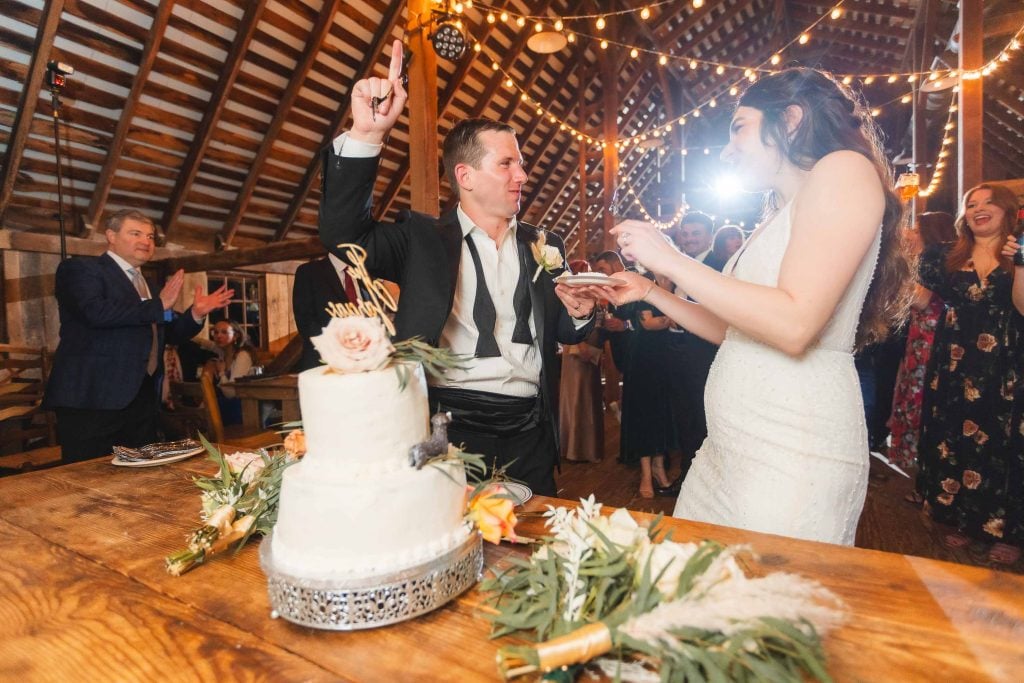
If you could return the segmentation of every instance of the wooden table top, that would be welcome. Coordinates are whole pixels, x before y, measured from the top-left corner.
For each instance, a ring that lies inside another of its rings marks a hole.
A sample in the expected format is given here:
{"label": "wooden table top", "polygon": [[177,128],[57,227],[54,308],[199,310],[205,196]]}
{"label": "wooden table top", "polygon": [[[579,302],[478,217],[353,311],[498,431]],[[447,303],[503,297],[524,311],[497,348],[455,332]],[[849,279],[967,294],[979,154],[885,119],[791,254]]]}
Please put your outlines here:
{"label": "wooden table top", "polygon": [[[153,468],[119,468],[102,459],[0,479],[0,680],[192,681],[196,680],[353,681],[498,681],[494,655],[502,641],[487,640],[488,625],[477,610],[481,597],[474,589],[437,611],[397,626],[350,633],[317,631],[270,618],[265,579],[258,565],[256,542],[236,556],[219,557],[179,578],[165,573],[163,556],[181,547],[198,520],[199,498],[190,477],[215,471],[209,460],[197,458]],[[725,543],[748,542],[760,555],[760,569],[793,571],[819,580],[845,600],[852,613],[847,624],[827,637],[828,666],[837,681],[987,681],[1024,680],[1024,578],[1016,575],[906,556],[799,541],[665,518],[676,540],[715,539]],[[485,545],[486,563],[492,567],[523,547]],[[539,535],[540,519],[523,520],[521,534]],[[534,498],[526,508],[541,509],[553,499]]]}

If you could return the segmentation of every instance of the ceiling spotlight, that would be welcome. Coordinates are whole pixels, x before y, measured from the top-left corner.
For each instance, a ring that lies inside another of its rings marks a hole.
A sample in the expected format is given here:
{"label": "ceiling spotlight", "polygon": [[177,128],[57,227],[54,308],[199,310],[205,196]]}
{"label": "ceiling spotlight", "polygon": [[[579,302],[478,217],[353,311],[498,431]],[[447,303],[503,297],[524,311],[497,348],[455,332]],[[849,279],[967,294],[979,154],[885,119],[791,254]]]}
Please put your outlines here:
{"label": "ceiling spotlight", "polygon": [[438,25],[431,38],[434,50],[439,57],[453,61],[459,60],[466,50],[466,41],[463,34],[454,22],[447,21]]}

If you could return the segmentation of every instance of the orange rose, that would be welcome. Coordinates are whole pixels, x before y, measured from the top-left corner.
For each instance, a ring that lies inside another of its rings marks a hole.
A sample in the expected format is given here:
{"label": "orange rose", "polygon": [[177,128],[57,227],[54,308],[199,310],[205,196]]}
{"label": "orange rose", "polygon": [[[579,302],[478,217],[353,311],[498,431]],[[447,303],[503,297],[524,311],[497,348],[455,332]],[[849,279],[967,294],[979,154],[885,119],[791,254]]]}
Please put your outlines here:
{"label": "orange rose", "polygon": [[980,445],[984,445],[989,439],[988,435],[983,431],[979,429],[974,435],[973,437],[976,443]]}
{"label": "orange rose", "polygon": [[978,472],[971,470],[965,470],[962,476],[963,483],[966,488],[973,490],[977,489],[983,479]]}
{"label": "orange rose", "polygon": [[976,433],[979,429],[979,425],[968,419],[963,421],[963,432],[962,432],[964,436],[971,436]]}
{"label": "orange rose", "polygon": [[956,344],[952,344],[950,348],[950,358],[955,361],[958,361],[962,359],[964,355],[964,348],[961,346]]}
{"label": "orange rose", "polygon": [[997,344],[997,340],[993,335],[986,333],[981,333],[978,337],[976,342],[978,349],[984,352],[991,352]]}
{"label": "orange rose", "polygon": [[937,502],[947,506],[951,505],[954,499],[953,495],[946,493],[942,493],[935,497]]}
{"label": "orange rose", "polygon": [[960,489],[960,483],[955,480],[950,478],[945,478],[941,483],[942,489],[947,493],[955,495]]}
{"label": "orange rose", "polygon": [[306,443],[303,430],[298,429],[288,433],[284,440],[283,446],[291,458],[298,458],[305,454],[306,450]]}
{"label": "orange rose", "polygon": [[504,537],[515,540],[514,528],[517,521],[514,511],[514,502],[510,497],[506,489],[499,484],[493,484],[480,492],[469,501],[467,517],[473,522],[487,541],[496,544]]}

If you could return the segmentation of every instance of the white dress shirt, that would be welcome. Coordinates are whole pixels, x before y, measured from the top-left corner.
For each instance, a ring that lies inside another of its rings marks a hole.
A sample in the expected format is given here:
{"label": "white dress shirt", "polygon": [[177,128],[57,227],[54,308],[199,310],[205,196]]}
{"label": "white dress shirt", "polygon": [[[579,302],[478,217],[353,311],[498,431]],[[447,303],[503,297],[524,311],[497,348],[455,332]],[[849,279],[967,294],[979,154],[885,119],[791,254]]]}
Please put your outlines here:
{"label": "white dress shirt", "polygon": [[[141,268],[136,268],[124,259],[112,251],[107,250],[107,253],[123,271],[135,290],[135,281],[132,273],[136,271],[141,274]],[[147,300],[152,298],[149,289],[148,284],[143,276],[142,281],[144,284],[146,297],[140,293],[140,300]]]}

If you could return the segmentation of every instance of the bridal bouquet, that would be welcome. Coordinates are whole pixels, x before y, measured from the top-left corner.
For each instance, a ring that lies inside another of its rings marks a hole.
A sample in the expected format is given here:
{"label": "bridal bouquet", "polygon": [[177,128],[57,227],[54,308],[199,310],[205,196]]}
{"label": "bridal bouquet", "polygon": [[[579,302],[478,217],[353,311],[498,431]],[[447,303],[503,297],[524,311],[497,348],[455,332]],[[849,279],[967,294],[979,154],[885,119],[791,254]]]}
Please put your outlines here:
{"label": "bridal bouquet", "polygon": [[166,568],[171,575],[179,576],[234,544],[236,552],[242,548],[253,534],[268,534],[276,521],[283,471],[305,453],[305,440],[302,430],[293,430],[285,437],[283,449],[271,451],[262,448],[258,453],[236,453],[224,455],[200,434],[200,439],[212,460],[218,464],[219,470],[216,477],[195,479],[195,483],[201,490],[203,525],[188,535],[186,548],[173,553],[166,558]]}
{"label": "bridal bouquet", "polygon": [[818,584],[802,577],[781,573],[749,578],[738,561],[749,549],[743,546],[724,547],[712,542],[695,543],[657,542],[657,519],[649,529],[640,527],[624,509],[606,518],[592,496],[576,510],[549,507],[545,514],[552,536],[543,539],[529,559],[515,558],[511,568],[484,582],[495,637],[530,630],[541,642],[535,645],[503,648],[498,653],[499,670],[506,679],[529,674],[542,674],[546,680],[572,681],[588,661],[616,680],[653,681],[829,681],[819,634],[842,622],[842,605],[836,596]]}

